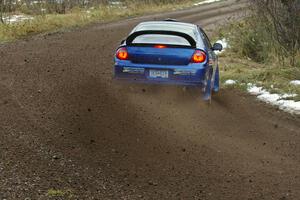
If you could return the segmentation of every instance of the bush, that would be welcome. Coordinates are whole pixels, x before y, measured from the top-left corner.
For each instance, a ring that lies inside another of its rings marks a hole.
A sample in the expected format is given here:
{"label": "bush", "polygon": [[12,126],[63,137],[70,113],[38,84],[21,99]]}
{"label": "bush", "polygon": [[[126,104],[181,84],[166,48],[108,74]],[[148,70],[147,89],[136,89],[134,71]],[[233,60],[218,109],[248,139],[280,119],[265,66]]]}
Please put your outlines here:
{"label": "bush", "polygon": [[231,24],[231,25],[221,37],[225,37],[228,38],[231,46],[231,50],[235,53],[242,57],[245,57],[257,62],[263,63],[269,60],[270,54],[270,50],[271,42],[265,27],[258,25],[254,17],[250,17],[238,23]]}
{"label": "bush", "polygon": [[289,58],[291,65],[296,66],[296,57],[300,50],[300,0],[263,0],[253,0],[254,10],[258,20],[263,26],[267,27],[269,34],[275,45],[274,46],[276,49],[277,55],[282,57],[284,56]]}
{"label": "bush", "polygon": [[[230,33],[223,33],[229,39],[232,47],[232,51],[241,56],[249,58],[254,61],[260,63],[265,63],[269,62],[287,64],[294,66],[298,66],[300,54],[300,23],[299,19],[300,8],[298,13],[288,13],[288,9],[294,9],[297,7],[290,8],[291,4],[286,5],[277,1],[273,4],[279,7],[275,9],[265,2],[270,2],[274,0],[264,1],[254,0],[253,7],[253,15],[244,19],[244,20],[238,23],[232,24],[228,30],[225,30]],[[288,2],[297,2],[292,0]]]}

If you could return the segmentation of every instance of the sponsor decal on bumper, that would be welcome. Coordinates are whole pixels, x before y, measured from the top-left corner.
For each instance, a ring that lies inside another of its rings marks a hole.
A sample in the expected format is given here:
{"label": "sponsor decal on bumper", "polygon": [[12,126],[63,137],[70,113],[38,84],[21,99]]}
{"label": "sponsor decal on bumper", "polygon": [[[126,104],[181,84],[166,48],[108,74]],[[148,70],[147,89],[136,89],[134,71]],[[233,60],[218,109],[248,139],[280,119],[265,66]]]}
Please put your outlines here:
{"label": "sponsor decal on bumper", "polygon": [[123,67],[122,73],[123,72],[124,73],[139,74],[144,74],[145,70],[144,68],[137,68],[127,67]]}

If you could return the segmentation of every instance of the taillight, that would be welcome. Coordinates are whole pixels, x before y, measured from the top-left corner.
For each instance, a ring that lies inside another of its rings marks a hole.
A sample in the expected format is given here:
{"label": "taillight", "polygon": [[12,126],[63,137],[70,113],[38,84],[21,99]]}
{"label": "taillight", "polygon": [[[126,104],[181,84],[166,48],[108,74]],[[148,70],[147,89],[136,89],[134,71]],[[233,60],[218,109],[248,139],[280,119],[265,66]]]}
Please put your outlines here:
{"label": "taillight", "polygon": [[205,61],[206,59],[206,53],[200,50],[196,50],[192,57],[191,62],[196,63],[201,63]]}
{"label": "taillight", "polygon": [[123,47],[121,48],[120,48],[117,50],[116,57],[121,60],[127,60],[129,55],[128,54],[127,49]]}
{"label": "taillight", "polygon": [[162,45],[156,45],[153,47],[161,49],[163,48],[166,48],[168,46]]}

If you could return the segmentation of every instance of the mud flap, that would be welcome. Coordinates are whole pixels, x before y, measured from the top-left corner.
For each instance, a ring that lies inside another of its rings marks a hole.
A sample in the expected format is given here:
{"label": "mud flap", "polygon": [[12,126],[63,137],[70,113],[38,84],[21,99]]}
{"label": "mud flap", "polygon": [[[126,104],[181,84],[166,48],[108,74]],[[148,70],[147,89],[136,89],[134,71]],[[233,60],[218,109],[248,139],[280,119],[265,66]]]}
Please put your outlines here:
{"label": "mud flap", "polygon": [[214,76],[213,91],[215,93],[219,92],[220,87],[219,78],[220,78],[219,73],[219,68],[217,65],[216,71]]}
{"label": "mud flap", "polygon": [[212,68],[208,68],[210,69],[206,70],[205,79],[205,83],[203,96],[203,100],[206,101],[211,102],[212,90]]}

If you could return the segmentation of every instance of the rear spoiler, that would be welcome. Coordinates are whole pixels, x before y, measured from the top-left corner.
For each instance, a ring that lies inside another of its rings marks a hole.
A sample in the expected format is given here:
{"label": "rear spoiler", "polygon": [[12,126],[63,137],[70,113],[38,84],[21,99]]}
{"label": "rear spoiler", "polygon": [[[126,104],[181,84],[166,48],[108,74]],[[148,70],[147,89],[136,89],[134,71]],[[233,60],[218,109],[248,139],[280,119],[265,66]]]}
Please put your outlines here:
{"label": "rear spoiler", "polygon": [[190,44],[192,48],[196,48],[196,42],[194,38],[189,35],[185,33],[173,31],[169,31],[155,30],[149,30],[145,31],[138,31],[133,33],[127,37],[126,42],[127,45],[131,45],[135,38],[141,35],[154,34],[166,35],[170,35],[179,36],[185,38]]}

